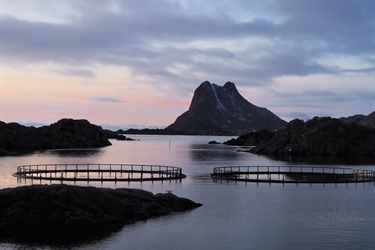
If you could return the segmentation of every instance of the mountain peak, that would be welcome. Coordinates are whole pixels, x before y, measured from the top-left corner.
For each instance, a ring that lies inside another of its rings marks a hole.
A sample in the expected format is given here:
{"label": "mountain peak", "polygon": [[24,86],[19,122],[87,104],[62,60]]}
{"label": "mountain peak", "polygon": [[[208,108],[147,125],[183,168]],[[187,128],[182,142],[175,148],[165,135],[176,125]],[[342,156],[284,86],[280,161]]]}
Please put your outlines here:
{"label": "mountain peak", "polygon": [[207,134],[211,134],[219,131],[223,131],[235,133],[247,132],[259,129],[276,129],[285,126],[286,122],[282,120],[267,109],[258,107],[252,104],[240,95],[234,83],[228,81],[222,86],[207,81],[203,81],[195,91],[188,111],[179,116],[174,123],[166,128],[188,133]]}
{"label": "mountain peak", "polygon": [[225,83],[223,87],[227,89],[236,89],[237,91],[235,84],[232,82],[229,81]]}

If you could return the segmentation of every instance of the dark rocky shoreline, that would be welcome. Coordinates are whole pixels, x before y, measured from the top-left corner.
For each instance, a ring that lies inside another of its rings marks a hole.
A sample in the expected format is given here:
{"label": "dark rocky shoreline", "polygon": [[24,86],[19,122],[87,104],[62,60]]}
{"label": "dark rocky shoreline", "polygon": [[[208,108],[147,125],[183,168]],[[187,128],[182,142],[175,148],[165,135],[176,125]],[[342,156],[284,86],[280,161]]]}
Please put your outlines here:
{"label": "dark rocky shoreline", "polygon": [[14,188],[0,189],[0,241],[8,240],[19,242],[42,242],[46,241],[67,243],[73,241],[83,241],[89,238],[102,237],[120,229],[125,225],[178,212],[186,211],[202,205],[185,198],[178,197],[171,193],[155,194],[144,190],[123,188],[115,189],[75,186],[59,184],[53,185],[42,185],[22,186]]}
{"label": "dark rocky shoreline", "polygon": [[327,117],[316,117],[305,122],[298,119],[293,120],[289,122],[286,128],[275,131],[266,130],[262,130],[246,134],[235,139],[230,140],[225,143],[229,145],[255,146],[248,151],[252,152],[250,153],[272,155],[283,155],[306,156],[310,155],[343,156],[356,155],[367,156],[371,156],[375,155],[375,130],[371,128],[354,123],[345,123],[333,118]]}

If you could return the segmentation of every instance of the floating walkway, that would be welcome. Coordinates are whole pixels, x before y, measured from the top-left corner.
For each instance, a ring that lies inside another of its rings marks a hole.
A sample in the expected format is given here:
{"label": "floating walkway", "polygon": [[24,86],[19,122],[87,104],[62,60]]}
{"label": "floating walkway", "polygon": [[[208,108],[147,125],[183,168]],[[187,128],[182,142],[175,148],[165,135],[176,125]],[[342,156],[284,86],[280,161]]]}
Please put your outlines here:
{"label": "floating walkway", "polygon": [[123,164],[46,164],[42,165],[26,165],[17,167],[17,172],[12,175],[20,180],[25,179],[37,180],[58,181],[62,182],[67,181],[71,181],[75,182],[80,181],[95,182],[133,182],[175,180],[180,180],[186,177],[186,175],[182,174],[182,169],[178,167],[167,166],[149,165]]}
{"label": "floating walkway", "polygon": [[375,171],[369,170],[356,169],[346,168],[326,167],[296,166],[232,166],[228,167],[215,167],[211,176],[215,181],[232,181],[274,183],[346,183],[369,182],[375,181]]}

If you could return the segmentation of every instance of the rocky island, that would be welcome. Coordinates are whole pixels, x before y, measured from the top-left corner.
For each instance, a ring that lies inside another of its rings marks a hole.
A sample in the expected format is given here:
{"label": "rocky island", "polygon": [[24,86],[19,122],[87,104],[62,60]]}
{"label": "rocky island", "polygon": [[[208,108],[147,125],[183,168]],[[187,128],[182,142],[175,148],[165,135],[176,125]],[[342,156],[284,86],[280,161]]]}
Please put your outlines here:
{"label": "rocky island", "polygon": [[25,151],[52,149],[81,148],[97,148],[111,145],[106,133],[101,127],[93,124],[86,120],[75,120],[65,118],[48,126],[38,127],[28,127],[15,123],[5,123],[0,121],[0,155],[6,155],[13,154]]}
{"label": "rocky island", "polygon": [[[244,135],[226,142],[229,145],[239,145],[254,146],[249,152],[259,154],[284,155],[333,155],[337,156],[354,155],[361,155],[366,156],[375,155],[375,130],[368,126],[364,126],[353,122],[346,123],[334,118],[328,117],[316,117],[305,122],[299,119],[295,119],[289,122],[286,128],[275,131],[261,130]],[[372,124],[368,119],[362,120]]]}
{"label": "rocky island", "polygon": [[202,205],[185,198],[178,197],[171,193],[157,194],[142,190],[122,188],[116,189],[74,186],[58,184],[54,185],[42,185],[22,186],[14,188],[0,189],[0,240],[9,238],[16,241],[22,241],[26,240],[35,241],[49,240],[66,241],[77,239],[81,240],[92,236],[115,231],[121,229],[124,225],[177,212],[189,210]]}

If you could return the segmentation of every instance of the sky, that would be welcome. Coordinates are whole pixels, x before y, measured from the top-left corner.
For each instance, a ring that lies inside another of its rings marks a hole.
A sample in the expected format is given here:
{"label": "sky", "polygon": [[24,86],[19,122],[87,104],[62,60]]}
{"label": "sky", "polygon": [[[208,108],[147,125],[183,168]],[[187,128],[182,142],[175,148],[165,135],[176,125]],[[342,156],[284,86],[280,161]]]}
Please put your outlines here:
{"label": "sky", "polygon": [[64,1],[46,0],[0,0],[0,120],[6,122],[51,124],[62,118],[86,119],[95,124],[109,124],[115,126],[142,125],[148,127],[167,126],[188,109],[195,90],[201,83],[207,80],[222,86],[228,81],[235,83],[241,95],[254,105],[268,109],[286,121],[297,118],[306,120],[316,116],[346,117],[357,114],[367,115],[375,110],[375,0],[327,0],[223,1],[111,0]]}

